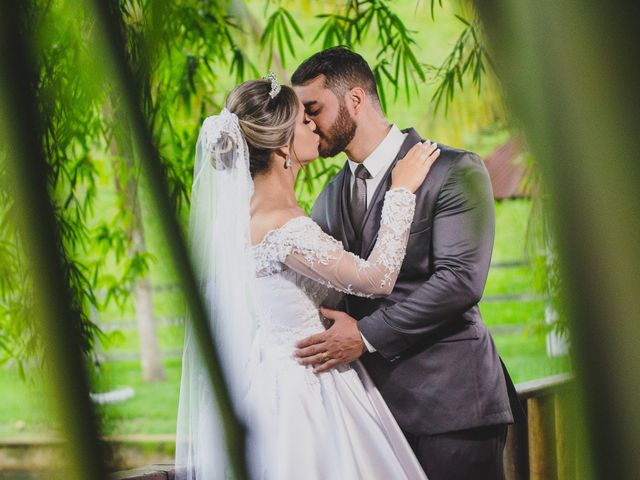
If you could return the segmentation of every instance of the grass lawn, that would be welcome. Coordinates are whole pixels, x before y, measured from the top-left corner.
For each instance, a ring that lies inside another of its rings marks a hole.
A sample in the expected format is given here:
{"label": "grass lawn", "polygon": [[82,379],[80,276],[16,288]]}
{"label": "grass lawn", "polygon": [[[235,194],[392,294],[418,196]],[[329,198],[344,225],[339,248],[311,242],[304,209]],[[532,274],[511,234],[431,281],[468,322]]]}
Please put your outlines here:
{"label": "grass lawn", "polygon": [[520,334],[495,334],[494,338],[497,348],[515,384],[565,372],[570,371],[570,361],[568,357],[549,358],[546,354],[545,338],[537,334],[526,333]]}
{"label": "grass lawn", "polygon": [[514,326],[526,327],[531,334],[537,327],[541,327],[540,322],[544,315],[545,302],[541,301],[505,301],[503,302],[481,303],[480,308],[485,322],[489,327]]}
{"label": "grass lawn", "polygon": [[[167,378],[164,382],[148,383],[142,381],[139,361],[110,361],[104,365],[99,384],[94,387],[97,392],[126,385],[135,389],[135,396],[120,403],[101,407],[101,414],[104,434],[152,434],[175,433],[181,360],[178,356],[164,360]],[[3,387],[2,404],[0,411],[0,438],[32,438],[52,431],[51,417],[44,401],[47,394],[38,386],[39,382],[22,382],[14,368],[2,367],[0,371],[0,383]],[[494,334],[495,342],[513,378],[516,383],[567,371],[569,367],[567,358],[553,359],[546,357],[544,338],[524,332],[516,334]]]}
{"label": "grass lawn", "polygon": [[28,380],[24,381],[19,377],[17,369],[7,365],[0,367],[0,385],[2,389],[0,397],[0,438],[14,438],[27,437],[31,438],[41,433],[50,431],[52,427],[51,421],[52,417],[47,407],[47,392],[43,389],[42,374],[36,370],[27,372]]}
{"label": "grass lawn", "polygon": [[170,433],[175,433],[181,370],[181,357],[173,357],[165,359],[164,364],[167,377],[165,381],[149,383],[141,381],[141,371],[139,361],[113,361],[105,364],[99,388],[106,390],[124,386],[132,387],[135,391],[135,396],[118,404],[106,405],[101,408],[104,432],[111,434],[132,434],[143,433],[147,434]]}

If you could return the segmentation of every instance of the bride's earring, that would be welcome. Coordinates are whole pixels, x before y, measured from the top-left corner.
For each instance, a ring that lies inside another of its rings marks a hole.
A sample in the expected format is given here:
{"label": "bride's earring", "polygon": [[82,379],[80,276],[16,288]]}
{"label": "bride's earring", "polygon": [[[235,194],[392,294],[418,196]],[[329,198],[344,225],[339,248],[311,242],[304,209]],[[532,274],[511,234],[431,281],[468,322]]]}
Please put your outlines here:
{"label": "bride's earring", "polygon": [[284,164],[284,168],[287,169],[291,167],[291,160],[289,156],[287,156]]}

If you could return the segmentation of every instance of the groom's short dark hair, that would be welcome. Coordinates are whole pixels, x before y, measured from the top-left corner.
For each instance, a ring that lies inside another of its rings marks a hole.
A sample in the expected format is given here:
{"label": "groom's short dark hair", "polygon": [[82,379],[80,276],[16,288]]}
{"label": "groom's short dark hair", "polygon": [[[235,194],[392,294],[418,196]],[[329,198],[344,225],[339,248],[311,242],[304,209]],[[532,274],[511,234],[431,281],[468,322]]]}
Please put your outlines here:
{"label": "groom's short dark hair", "polygon": [[293,85],[303,85],[321,75],[325,76],[325,87],[331,90],[340,98],[348,90],[355,87],[361,87],[380,105],[374,74],[365,59],[360,55],[343,46],[338,46],[321,51],[306,59],[296,70],[291,79]]}

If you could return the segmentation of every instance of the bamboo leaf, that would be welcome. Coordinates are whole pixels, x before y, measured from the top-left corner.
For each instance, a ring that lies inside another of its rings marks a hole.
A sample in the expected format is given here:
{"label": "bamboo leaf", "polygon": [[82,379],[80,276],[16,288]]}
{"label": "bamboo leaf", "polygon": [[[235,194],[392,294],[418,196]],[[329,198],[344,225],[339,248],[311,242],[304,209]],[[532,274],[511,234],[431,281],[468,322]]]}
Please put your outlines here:
{"label": "bamboo leaf", "polygon": [[[330,20],[328,20],[323,23],[321,27],[316,34],[311,43],[315,43],[329,27],[330,25]],[[317,16],[320,18],[323,16]]]}
{"label": "bamboo leaf", "polygon": [[471,25],[468,20],[467,20],[461,16],[457,14],[454,14],[454,15],[456,18],[467,26],[470,27]]}
{"label": "bamboo leaf", "polygon": [[277,41],[278,51],[283,67],[285,64],[285,54],[283,38],[283,33],[282,31],[284,27],[280,17],[276,24],[275,32]]}
{"label": "bamboo leaf", "polygon": [[[430,8],[432,21],[434,18],[435,20],[434,12],[436,0],[431,0]],[[441,8],[442,6],[442,0],[438,0],[438,3]]]}
{"label": "bamboo leaf", "polygon": [[382,80],[381,72],[382,68],[375,68],[373,72],[376,83],[378,87],[378,92],[380,99],[381,106],[383,110],[383,112],[387,112],[386,95],[385,88],[384,88]]}
{"label": "bamboo leaf", "polygon": [[293,45],[291,40],[291,36],[285,22],[283,20],[282,25],[282,32],[285,39],[290,52],[292,56],[295,56],[295,53]]}
{"label": "bamboo leaf", "polygon": [[300,28],[294,18],[288,10],[284,9],[283,8],[283,12],[287,19],[299,38],[303,40],[303,34]]}

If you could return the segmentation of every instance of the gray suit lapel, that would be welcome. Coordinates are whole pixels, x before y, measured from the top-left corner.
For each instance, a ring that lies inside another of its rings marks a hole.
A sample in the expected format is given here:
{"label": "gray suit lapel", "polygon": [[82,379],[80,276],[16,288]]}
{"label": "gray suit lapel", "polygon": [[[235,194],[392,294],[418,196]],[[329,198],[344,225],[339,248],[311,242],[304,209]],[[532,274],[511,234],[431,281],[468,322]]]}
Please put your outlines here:
{"label": "gray suit lapel", "polygon": [[391,187],[391,173],[395,165],[399,159],[403,158],[414,145],[423,140],[412,127],[403,131],[407,136],[400,149],[390,166],[385,173],[375,192],[370,205],[367,210],[363,224],[361,236],[361,257],[366,259],[369,256],[377,238],[379,228],[384,197],[385,193]]}

